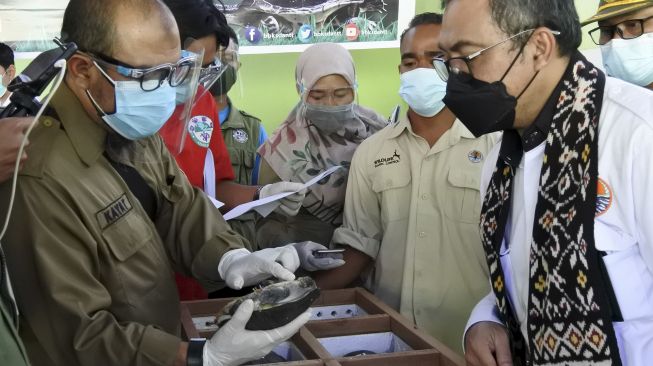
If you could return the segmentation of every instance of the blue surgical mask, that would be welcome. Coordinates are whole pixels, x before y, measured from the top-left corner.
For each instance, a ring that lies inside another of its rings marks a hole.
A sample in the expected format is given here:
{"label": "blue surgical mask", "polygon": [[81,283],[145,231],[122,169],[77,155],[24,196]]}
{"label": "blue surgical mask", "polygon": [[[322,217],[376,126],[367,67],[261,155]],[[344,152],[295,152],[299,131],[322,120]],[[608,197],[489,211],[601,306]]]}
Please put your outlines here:
{"label": "blue surgical mask", "polygon": [[414,112],[423,117],[432,117],[439,113],[445,106],[443,99],[446,93],[446,83],[438,75],[435,69],[431,68],[419,68],[403,73],[400,78],[401,82],[399,93],[402,98]]}
{"label": "blue surgical mask", "polygon": [[621,39],[614,39],[601,47],[603,62],[608,75],[612,76],[637,85],[645,87],[653,83],[653,33],[648,33],[636,38],[627,40]]}
{"label": "blue surgical mask", "polygon": [[96,66],[114,85],[115,93],[115,112],[111,114],[106,114],[92,97],[89,90],[85,91],[102,116],[102,119],[116,132],[125,138],[131,140],[139,140],[154,135],[167,121],[173,113],[176,105],[176,88],[171,87],[166,79],[158,88],[152,91],[144,91],[138,81],[116,81],[110,78],[100,67]]}
{"label": "blue surgical mask", "polygon": [[2,78],[3,80],[6,75],[6,73],[0,76],[0,97],[4,96],[5,92],[7,91],[7,87],[2,83]]}

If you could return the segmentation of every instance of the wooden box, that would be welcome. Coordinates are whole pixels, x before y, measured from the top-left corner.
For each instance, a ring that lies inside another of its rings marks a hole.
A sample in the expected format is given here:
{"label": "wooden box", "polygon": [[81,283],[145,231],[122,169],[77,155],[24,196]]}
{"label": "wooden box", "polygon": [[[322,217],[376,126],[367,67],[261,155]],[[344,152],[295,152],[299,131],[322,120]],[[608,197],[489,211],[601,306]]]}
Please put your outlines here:
{"label": "wooden box", "polygon": [[[275,365],[302,366],[387,366],[391,365],[414,366],[430,365],[437,366],[463,366],[464,359],[438,341],[416,327],[409,321],[364,289],[355,288],[351,289],[321,291],[321,295],[312,305],[312,318],[296,335],[289,340],[290,344],[284,344],[285,350],[294,346],[305,359],[275,364]],[[186,338],[202,337],[209,338],[217,329],[213,326],[207,326],[206,322],[214,319],[214,315],[232,299],[197,300],[182,303],[181,310],[182,329]],[[353,349],[371,351],[376,354],[353,356],[345,356]]]}

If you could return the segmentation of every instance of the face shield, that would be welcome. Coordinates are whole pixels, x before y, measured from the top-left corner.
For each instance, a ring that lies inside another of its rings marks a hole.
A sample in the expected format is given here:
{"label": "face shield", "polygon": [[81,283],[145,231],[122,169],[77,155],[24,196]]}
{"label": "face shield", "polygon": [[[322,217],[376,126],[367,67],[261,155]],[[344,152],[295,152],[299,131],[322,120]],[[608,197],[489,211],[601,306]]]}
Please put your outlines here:
{"label": "face shield", "polygon": [[170,152],[173,156],[177,156],[182,152],[188,131],[187,128],[188,122],[192,116],[192,112],[197,96],[200,75],[202,70],[201,64],[203,57],[203,50],[196,52],[191,52],[184,50],[182,52],[182,60],[188,64],[189,68],[188,74],[180,84],[175,87],[176,97],[176,107],[174,113],[159,132]]}
{"label": "face shield", "polygon": [[[215,55],[214,62],[208,67],[204,68],[206,76],[202,82],[202,78],[200,82],[203,88],[202,93],[209,92],[214,96],[226,95],[237,80],[237,74],[240,64],[238,49],[238,45],[231,39],[228,47],[220,46]],[[212,67],[214,71],[209,71]]]}

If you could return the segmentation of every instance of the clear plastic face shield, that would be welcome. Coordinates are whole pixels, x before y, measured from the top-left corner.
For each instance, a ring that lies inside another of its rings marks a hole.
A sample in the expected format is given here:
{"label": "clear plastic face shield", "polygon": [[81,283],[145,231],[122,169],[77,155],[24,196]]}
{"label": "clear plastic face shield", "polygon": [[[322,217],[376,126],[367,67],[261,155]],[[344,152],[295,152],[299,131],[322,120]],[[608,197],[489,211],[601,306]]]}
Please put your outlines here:
{"label": "clear plastic face shield", "polygon": [[200,83],[202,92],[209,92],[214,96],[226,95],[237,80],[237,73],[241,65],[239,55],[237,43],[230,39],[228,47],[219,46],[214,58],[213,63],[207,67],[206,64],[203,71],[206,77],[200,79]]}
{"label": "clear plastic face shield", "polygon": [[188,73],[182,82],[175,87],[176,97],[176,105],[174,113],[159,132],[170,152],[174,156],[179,155],[183,150],[188,132],[187,126],[192,116],[192,111],[197,98],[198,88],[203,56],[203,50],[192,52],[186,50],[182,50],[182,58],[188,64],[189,68]]}

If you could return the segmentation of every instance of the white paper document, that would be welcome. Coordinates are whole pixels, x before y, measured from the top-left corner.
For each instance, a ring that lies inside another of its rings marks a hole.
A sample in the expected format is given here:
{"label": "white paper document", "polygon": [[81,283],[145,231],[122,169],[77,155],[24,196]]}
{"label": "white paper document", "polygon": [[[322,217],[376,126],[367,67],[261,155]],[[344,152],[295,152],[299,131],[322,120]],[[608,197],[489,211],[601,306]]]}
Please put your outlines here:
{"label": "white paper document", "polygon": [[225,205],[224,203],[208,195],[207,196],[216,208],[219,209]]}
{"label": "white paper document", "polygon": [[343,167],[339,165],[330,168],[310,180],[303,185],[302,188],[295,191],[281,193],[268,197],[240,205],[234,208],[223,216],[225,220],[230,220],[242,215],[254,208],[261,216],[265,217],[277,208],[280,204],[279,200],[311,186],[341,168]]}

